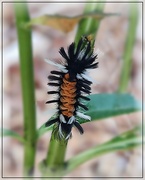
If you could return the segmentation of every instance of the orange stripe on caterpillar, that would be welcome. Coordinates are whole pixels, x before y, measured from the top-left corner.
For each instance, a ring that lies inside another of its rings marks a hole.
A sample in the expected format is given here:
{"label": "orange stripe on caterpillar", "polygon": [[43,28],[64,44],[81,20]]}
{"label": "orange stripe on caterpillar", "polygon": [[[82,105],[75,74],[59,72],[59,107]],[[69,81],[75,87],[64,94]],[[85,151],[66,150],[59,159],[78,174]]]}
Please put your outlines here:
{"label": "orange stripe on caterpillar", "polygon": [[62,112],[62,114],[68,117],[74,116],[73,115],[73,114],[75,110],[75,106],[74,106],[76,102],[76,92],[75,94],[76,90],[76,82],[77,84],[76,80],[75,80],[71,82],[69,80],[69,75],[68,73],[66,74],[65,75],[63,79],[63,82],[61,86],[60,95],[61,95],[60,99],[61,105],[60,104],[60,109]]}

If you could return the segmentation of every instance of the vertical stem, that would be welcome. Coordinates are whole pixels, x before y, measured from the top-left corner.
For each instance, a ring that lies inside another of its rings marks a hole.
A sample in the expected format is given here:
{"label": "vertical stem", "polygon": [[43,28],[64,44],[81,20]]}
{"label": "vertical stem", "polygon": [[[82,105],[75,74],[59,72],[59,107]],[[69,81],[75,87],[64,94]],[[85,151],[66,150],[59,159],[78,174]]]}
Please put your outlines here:
{"label": "vertical stem", "polygon": [[64,162],[66,151],[67,144],[68,140],[62,139],[58,140],[57,138],[56,140],[55,134],[55,130],[53,130],[51,137],[49,148],[46,160],[46,165],[47,163],[48,167],[53,168],[57,167],[58,169]]}
{"label": "vertical stem", "polygon": [[[100,23],[100,19],[98,22],[96,19],[90,18],[85,18],[81,20],[78,26],[78,30],[75,38],[75,42],[78,43],[78,42],[82,35],[83,35],[87,36],[91,34],[93,37],[91,38],[95,39],[95,37],[99,28]],[[94,11],[103,12],[105,3],[101,2],[103,3],[98,2],[97,4],[97,1],[93,3],[87,3],[85,7],[84,13],[86,13]]]}
{"label": "vertical stem", "polygon": [[126,41],[124,50],[123,61],[123,65],[120,79],[120,83],[118,91],[122,93],[126,91],[128,86],[128,81],[129,83],[130,76],[132,65],[132,56],[135,40],[136,36],[136,32],[138,21],[138,8],[137,4],[133,3],[131,3],[130,7],[129,26]]}
{"label": "vertical stem", "polygon": [[26,30],[22,28],[22,23],[28,22],[29,20],[29,15],[27,5],[26,3],[19,3],[15,2],[14,5],[16,21],[17,32],[18,36],[19,50],[20,65],[21,75],[21,83],[23,100],[24,126],[24,134],[26,142],[24,150],[24,175],[28,176],[32,174],[33,172],[35,158],[36,138],[36,127],[35,106],[34,85],[33,64],[32,54],[31,37],[31,32],[30,30]]}

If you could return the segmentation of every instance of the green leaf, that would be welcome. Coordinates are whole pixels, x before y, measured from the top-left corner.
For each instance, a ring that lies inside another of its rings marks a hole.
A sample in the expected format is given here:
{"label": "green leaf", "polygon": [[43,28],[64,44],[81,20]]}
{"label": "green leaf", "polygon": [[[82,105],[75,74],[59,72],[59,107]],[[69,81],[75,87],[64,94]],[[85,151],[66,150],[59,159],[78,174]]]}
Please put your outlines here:
{"label": "green leaf", "polygon": [[[107,118],[113,116],[130,113],[137,111],[141,109],[141,107],[138,101],[130,94],[125,94],[114,93],[110,94],[93,94],[88,97],[91,99],[89,103],[87,105],[89,109],[86,113],[87,115],[91,116],[91,119],[94,120],[102,119]],[[84,123],[87,121],[83,120],[80,120],[80,123]]]}
{"label": "green leaf", "polygon": [[[92,121],[97,120],[99,120],[113,116],[125,114],[130,113],[137,111],[139,111],[141,108],[139,104],[132,95],[128,94],[120,94],[115,93],[111,94],[93,94],[88,97],[91,99],[89,103],[87,105],[89,109],[86,113],[87,115],[91,116]],[[53,126],[47,127],[46,128],[44,123],[37,131],[37,138],[38,138],[43,135],[43,134],[49,130],[51,130]],[[79,118],[79,121],[82,125],[82,123],[91,122],[83,119],[81,119]],[[51,118],[52,119],[53,119],[55,115]]]}
{"label": "green leaf", "polygon": [[1,133],[3,137],[5,136],[9,136],[18,140],[23,143],[25,143],[25,139],[17,133],[11,130],[7,129],[0,129],[0,131],[3,133]]}
{"label": "green leaf", "polygon": [[62,31],[66,33],[71,31],[74,27],[81,19],[86,18],[92,17],[94,19],[98,20],[98,21],[105,17],[110,16],[116,15],[118,14],[108,13],[104,13],[95,11],[93,12],[92,12],[76,16],[71,17],[58,15],[45,15],[35,18],[31,19],[28,23],[23,24],[23,27],[28,28],[34,25],[42,25],[49,26],[58,30]]}
{"label": "green leaf", "polygon": [[91,159],[104,154],[115,151],[119,150],[123,150],[130,149],[142,144],[143,143],[141,135],[141,131],[139,127],[137,127],[120,135],[105,143],[98,146],[98,145],[72,158],[65,163],[65,168],[66,168],[64,173],[65,175],[67,174],[78,167],[78,166]]}

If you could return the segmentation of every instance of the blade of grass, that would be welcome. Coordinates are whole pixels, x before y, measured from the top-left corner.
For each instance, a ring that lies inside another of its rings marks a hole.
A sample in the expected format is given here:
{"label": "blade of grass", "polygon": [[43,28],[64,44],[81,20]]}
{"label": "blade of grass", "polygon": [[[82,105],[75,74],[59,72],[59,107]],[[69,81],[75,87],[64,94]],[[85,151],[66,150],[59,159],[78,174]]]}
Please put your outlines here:
{"label": "blade of grass", "polygon": [[138,22],[138,18],[139,14],[138,9],[138,4],[136,3],[131,3],[130,6],[129,22],[129,26],[127,36],[124,50],[123,59],[123,65],[121,74],[119,87],[118,92],[122,93],[126,91],[128,86],[128,81],[129,83],[130,76],[132,65],[132,55],[135,42],[137,26]]}
{"label": "blade of grass", "polygon": [[24,121],[24,135],[26,143],[25,142],[24,155],[24,175],[28,176],[32,174],[33,174],[34,163],[35,159],[36,143],[36,126],[35,107],[34,86],[33,64],[32,56],[31,35],[31,31],[26,30],[22,28],[21,29],[21,24],[30,20],[27,5],[26,3],[19,3],[15,2],[14,5],[16,21],[17,33],[18,37],[19,49],[20,64],[21,76],[21,81],[23,104],[23,109],[24,117],[23,115]]}
{"label": "blade of grass", "polygon": [[22,136],[15,132],[11,130],[7,129],[0,129],[1,132],[2,130],[2,136],[4,137],[8,136],[16,139],[22,143],[25,143],[25,140]]}
{"label": "blade of grass", "polygon": [[141,131],[140,128],[135,128],[122,134],[105,143],[88,150],[74,157],[67,161],[64,168],[66,168],[65,171],[65,175],[71,172],[79,166],[89,160],[96,157],[107,153],[112,152],[119,150],[124,150],[133,148],[139,145],[141,145],[142,141],[142,139],[141,135],[137,135],[142,133],[138,131]]}

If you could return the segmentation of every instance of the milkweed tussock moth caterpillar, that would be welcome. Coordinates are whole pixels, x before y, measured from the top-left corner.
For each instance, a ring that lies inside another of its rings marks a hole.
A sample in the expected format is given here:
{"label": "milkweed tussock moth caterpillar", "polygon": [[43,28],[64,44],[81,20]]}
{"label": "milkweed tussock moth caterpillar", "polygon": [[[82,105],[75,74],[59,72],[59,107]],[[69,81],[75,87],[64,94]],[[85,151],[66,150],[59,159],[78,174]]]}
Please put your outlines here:
{"label": "milkweed tussock moth caterpillar", "polygon": [[79,41],[77,47],[75,47],[75,43],[72,43],[68,48],[68,52],[67,54],[62,46],[59,51],[64,60],[64,64],[59,64],[49,60],[45,60],[50,64],[55,66],[60,70],[51,71],[51,75],[48,76],[49,81],[48,85],[56,87],[57,89],[53,91],[49,91],[48,94],[56,94],[58,95],[56,99],[45,102],[48,103],[57,103],[57,114],[55,118],[46,122],[45,125],[46,127],[56,123],[56,132],[58,132],[58,137],[60,138],[69,139],[72,135],[71,129],[74,125],[79,131],[82,135],[84,131],[79,122],[78,117],[88,120],[91,120],[91,117],[82,113],[79,109],[88,110],[88,108],[82,102],[82,100],[89,101],[90,99],[85,96],[91,93],[91,89],[90,85],[92,84],[91,78],[86,75],[87,69],[93,69],[98,67],[98,62],[94,62],[98,56],[93,54],[93,50],[91,46],[91,42],[86,38],[82,37]]}

